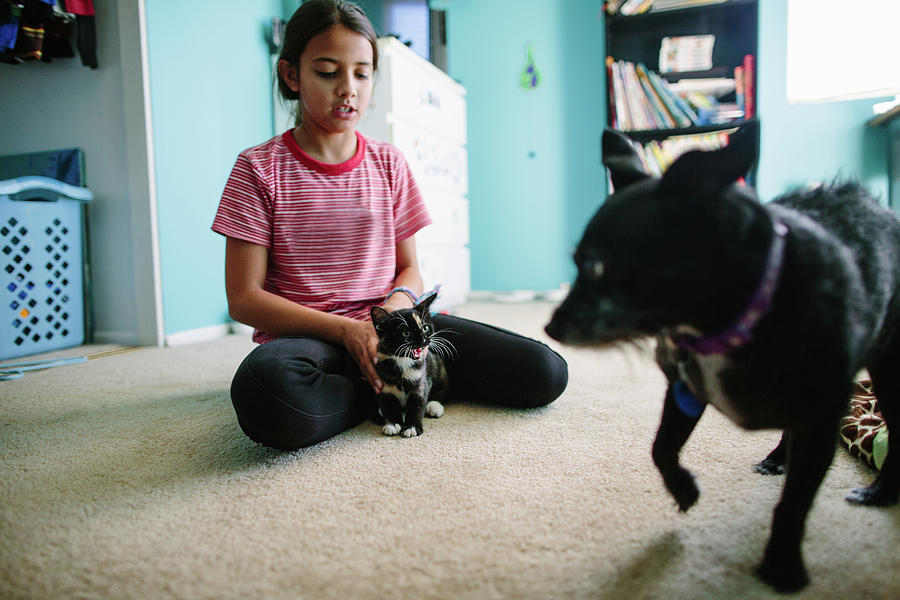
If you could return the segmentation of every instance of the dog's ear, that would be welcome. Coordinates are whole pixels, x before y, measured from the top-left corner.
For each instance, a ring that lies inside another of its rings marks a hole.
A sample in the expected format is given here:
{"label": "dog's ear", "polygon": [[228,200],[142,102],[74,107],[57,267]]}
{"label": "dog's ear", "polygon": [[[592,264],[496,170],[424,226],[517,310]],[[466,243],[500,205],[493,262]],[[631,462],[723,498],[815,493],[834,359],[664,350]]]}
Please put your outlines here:
{"label": "dog's ear", "polygon": [[649,178],[643,168],[643,164],[628,137],[613,129],[605,128],[602,138],[602,148],[603,164],[609,169],[613,185],[616,191],[623,189],[639,181]]}
{"label": "dog's ear", "polygon": [[714,151],[690,151],[676,159],[663,175],[661,183],[662,188],[675,191],[696,190],[715,192],[735,182],[740,178],[747,175],[755,163],[757,154],[759,129],[757,122],[751,122],[729,136],[728,144],[725,148]]}

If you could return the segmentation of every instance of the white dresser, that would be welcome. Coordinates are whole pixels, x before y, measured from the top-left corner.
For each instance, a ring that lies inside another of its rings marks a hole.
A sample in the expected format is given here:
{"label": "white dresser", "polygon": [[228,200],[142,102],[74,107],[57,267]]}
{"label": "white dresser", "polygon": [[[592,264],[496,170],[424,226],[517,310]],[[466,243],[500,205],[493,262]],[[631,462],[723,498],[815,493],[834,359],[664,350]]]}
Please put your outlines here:
{"label": "white dresser", "polygon": [[359,130],[367,136],[392,143],[403,153],[421,190],[433,222],[416,235],[419,263],[426,291],[439,284],[443,287],[436,309],[447,309],[464,301],[471,289],[470,276],[466,134],[466,118],[465,89],[445,73],[393,38],[382,38],[378,40],[379,64],[371,103],[359,126]]}

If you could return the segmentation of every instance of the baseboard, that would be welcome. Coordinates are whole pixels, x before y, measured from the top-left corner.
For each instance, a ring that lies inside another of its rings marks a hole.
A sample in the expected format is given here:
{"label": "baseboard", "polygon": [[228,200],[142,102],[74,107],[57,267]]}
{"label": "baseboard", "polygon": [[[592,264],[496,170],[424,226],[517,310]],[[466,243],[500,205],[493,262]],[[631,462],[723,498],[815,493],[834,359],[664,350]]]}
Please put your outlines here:
{"label": "baseboard", "polygon": [[165,346],[180,346],[208,341],[218,339],[230,334],[246,335],[251,336],[254,329],[241,323],[229,322],[216,325],[193,329],[166,335],[165,340]]}
{"label": "baseboard", "polygon": [[139,346],[137,332],[129,331],[115,331],[105,330],[103,331],[94,331],[90,343],[103,344],[111,344],[123,346]]}
{"label": "baseboard", "polygon": [[561,302],[568,294],[570,288],[570,284],[562,283],[559,288],[548,290],[517,290],[505,291],[483,290],[473,290],[468,293],[466,300],[470,302],[489,302],[512,303],[531,302],[535,301],[542,302]]}

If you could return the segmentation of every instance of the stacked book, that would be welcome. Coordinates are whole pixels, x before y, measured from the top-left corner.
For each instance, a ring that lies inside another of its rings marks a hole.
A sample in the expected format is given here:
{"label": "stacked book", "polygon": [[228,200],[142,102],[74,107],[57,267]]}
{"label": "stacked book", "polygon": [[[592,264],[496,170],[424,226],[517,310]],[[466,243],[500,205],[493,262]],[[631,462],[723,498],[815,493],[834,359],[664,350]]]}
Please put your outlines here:
{"label": "stacked book", "polygon": [[[612,126],[623,131],[637,131],[684,128],[698,126],[726,124],[752,116],[752,73],[752,56],[748,56],[744,65],[735,70],[736,78],[687,78],[671,83],[641,64],[607,58],[607,67],[609,82],[609,103]],[[727,103],[722,98],[730,98]]]}
{"label": "stacked book", "polygon": [[729,136],[738,129],[736,128],[707,133],[672,136],[662,140],[653,140],[644,144],[633,142],[636,150],[641,159],[646,172],[658,177],[672,164],[676,158],[687,151],[696,150],[708,151],[727,147]]}
{"label": "stacked book", "polygon": [[655,12],[685,8],[702,5],[711,4],[718,4],[726,2],[728,0],[608,0],[606,7],[607,13],[611,15],[618,14],[629,16],[649,11]]}

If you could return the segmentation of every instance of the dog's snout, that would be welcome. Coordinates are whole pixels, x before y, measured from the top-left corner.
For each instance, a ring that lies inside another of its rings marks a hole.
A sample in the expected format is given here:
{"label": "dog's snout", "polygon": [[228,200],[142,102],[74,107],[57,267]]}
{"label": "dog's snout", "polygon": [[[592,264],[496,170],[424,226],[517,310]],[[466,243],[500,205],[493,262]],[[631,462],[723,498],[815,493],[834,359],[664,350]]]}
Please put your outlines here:
{"label": "dog's snout", "polygon": [[561,342],[572,342],[573,323],[571,303],[567,298],[554,312],[550,321],[544,328],[545,332],[552,338]]}
{"label": "dog's snout", "polygon": [[554,318],[545,326],[544,330],[547,335],[554,339],[561,341],[559,335],[559,328]]}

